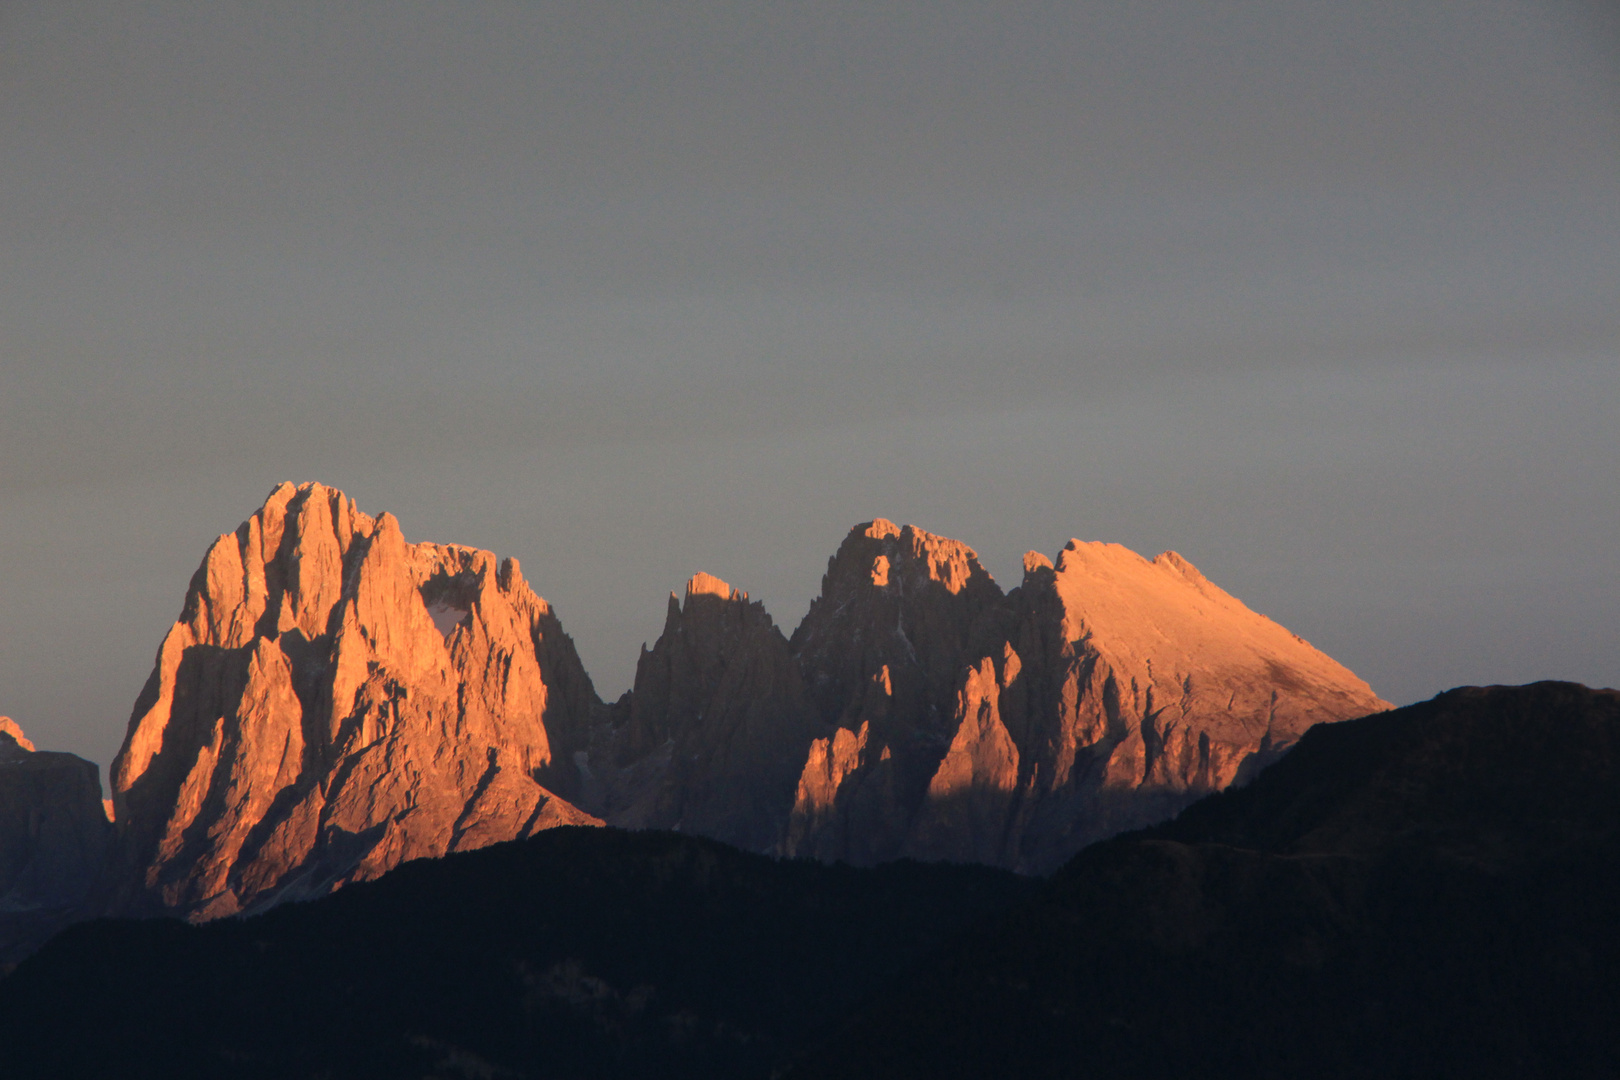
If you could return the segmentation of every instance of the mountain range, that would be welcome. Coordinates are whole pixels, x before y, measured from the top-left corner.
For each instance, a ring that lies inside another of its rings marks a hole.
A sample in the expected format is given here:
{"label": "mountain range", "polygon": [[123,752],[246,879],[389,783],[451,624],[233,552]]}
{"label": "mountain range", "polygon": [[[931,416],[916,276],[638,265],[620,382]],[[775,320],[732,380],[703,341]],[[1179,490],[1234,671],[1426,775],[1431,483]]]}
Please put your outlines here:
{"label": "mountain range", "polygon": [[601,701],[555,611],[530,588],[517,561],[460,545],[407,542],[392,515],[368,516],[340,491],[313,484],[280,484],[249,519],[211,544],[162,643],[110,772],[113,824],[107,828],[98,797],[63,771],[63,789],[38,805],[66,821],[71,844],[12,830],[13,863],[74,859],[103,869],[56,876],[79,891],[36,902],[19,870],[0,880],[10,910],[174,914],[200,921],[322,895],[411,861],[525,837],[559,825],[610,825],[702,835],[758,853],[872,865],[900,858],[970,862],[1045,875],[1092,841],[1163,820],[1200,797],[1249,779],[1312,727],[1389,708],[1361,680],[1307,643],[1220,590],[1173,551],[1149,560],[1117,545],[1070,541],[1054,560],[1028,553],[1020,585],[1005,593],[965,544],[881,519],[855,526],[829,561],[819,594],[790,636],[746,593],[702,572],[670,599],[663,634],[639,656],[633,688],[612,704]]}
{"label": "mountain range", "polygon": [[369,516],[332,488],[286,484],[208,550],[135,704],[104,802],[93,763],[35,748],[16,723],[0,716],[0,1072],[9,1077],[844,1077],[1613,1076],[1620,1062],[1620,694],[1561,683],[1462,689],[1395,711],[1345,668],[1219,589],[1173,551],[1149,560],[1116,545],[1072,541],[1053,559],[1027,554],[1020,584],[1004,592],[965,544],[879,519],[855,526],[829,561],[819,596],[790,635],[741,590],[702,572],[669,598],[663,633],[641,653],[631,691],[601,701],[559,619],[510,559],[458,545],[407,542],[391,515]]}

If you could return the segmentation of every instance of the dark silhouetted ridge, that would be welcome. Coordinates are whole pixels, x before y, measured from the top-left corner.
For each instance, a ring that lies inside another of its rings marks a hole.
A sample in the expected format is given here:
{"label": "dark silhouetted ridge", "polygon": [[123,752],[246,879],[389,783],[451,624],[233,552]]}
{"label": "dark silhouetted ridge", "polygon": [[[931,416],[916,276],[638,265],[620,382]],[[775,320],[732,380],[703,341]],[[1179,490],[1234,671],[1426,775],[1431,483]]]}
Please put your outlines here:
{"label": "dark silhouetted ridge", "polygon": [[870,870],[773,859],[678,834],[560,827],[521,841],[404,865],[378,881],[351,885],[324,899],[279,907],[261,916],[191,925],[168,919],[84,923],[61,934],[0,984],[0,1073],[7,1077],[409,1077],[766,1076],[810,1037],[842,1018],[967,924],[1030,895],[1032,883],[995,869],[899,863]]}
{"label": "dark silhouetted ridge", "polygon": [[933,958],[908,984],[827,1040],[794,1077],[1384,1077],[1389,1076],[1612,1077],[1620,1071],[1620,693],[1544,682],[1528,687],[1463,688],[1391,713],[1311,729],[1289,755],[1246,788],[1210,796],[1165,825],[1093,846],[1063,866],[1035,901]]}

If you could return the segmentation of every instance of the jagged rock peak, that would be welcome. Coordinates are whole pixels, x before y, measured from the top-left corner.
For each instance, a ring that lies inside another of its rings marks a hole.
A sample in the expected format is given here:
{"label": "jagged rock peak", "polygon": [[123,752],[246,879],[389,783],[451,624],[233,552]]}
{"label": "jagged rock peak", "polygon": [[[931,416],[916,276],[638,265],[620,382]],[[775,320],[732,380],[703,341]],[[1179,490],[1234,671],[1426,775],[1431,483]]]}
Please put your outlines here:
{"label": "jagged rock peak", "polygon": [[880,520],[853,529],[829,565],[822,592],[792,639],[808,690],[823,721],[839,729],[811,744],[783,852],[868,863],[902,855],[984,861],[1035,872],[1048,871],[1088,842],[1163,819],[1202,794],[1237,783],[1283,752],[1312,724],[1351,718],[1389,707],[1348,670],[1211,584],[1189,561],[1172,551],[1149,560],[1117,544],[1070,542],[1054,561],[1034,551],[1025,556],[1022,586],[1005,598],[966,545]]}
{"label": "jagged rock peak", "polygon": [[1026,582],[1042,571],[1054,571],[1053,561],[1043,554],[1035,551],[1028,551],[1023,558],[1023,568]]}
{"label": "jagged rock peak", "polygon": [[112,785],[120,833],[141,880],[131,905],[145,901],[200,917],[230,913],[280,895],[305,895],[380,873],[405,859],[506,840],[554,823],[591,820],[541,783],[555,772],[552,762],[582,742],[597,696],[550,607],[526,585],[516,562],[464,546],[406,542],[393,515],[367,516],[342,492],[312,484],[279,484],[254,516],[210,547],[133,712],[125,742],[113,764]]}
{"label": "jagged rock peak", "polygon": [[902,855],[912,816],[952,739],[961,674],[996,643],[1004,595],[968,545],[915,528],[880,519],[852,528],[829,563],[821,591],[790,641],[809,697],[822,724],[834,729],[812,742],[797,784],[798,792],[781,852],[868,863]]}
{"label": "jagged rock peak", "polygon": [[868,567],[872,584],[879,587],[903,588],[908,579],[935,581],[953,595],[972,585],[978,587],[993,580],[980,564],[976,552],[965,544],[909,525],[898,526],[884,518],[854,526],[829,563],[828,577]]}
{"label": "jagged rock peak", "polygon": [[1362,715],[1386,707],[1355,675],[1216,587],[1174,551],[1149,560],[1119,545],[1070,542],[1054,560],[1029,552],[1020,587],[1005,595],[966,544],[880,518],[854,527],[829,561],[820,592],[789,641],[749,594],[701,571],[671,596],[663,634],[641,654],[633,689],[610,709],[602,705],[551,608],[527,586],[517,562],[464,546],[408,542],[392,515],[366,516],[343,493],[315,484],[279,485],[253,517],[210,547],[136,706],[112,775],[118,829],[135,881],[124,910],[170,909],[201,918],[252,909],[378,875],[404,859],[487,844],[598,814],[626,827],[681,828],[761,851],[870,863],[903,856],[977,860],[1040,873],[1090,841],[1166,818],[1200,795],[1240,781],[1286,749],[1308,725]]}
{"label": "jagged rock peak", "polygon": [[686,586],[686,596],[712,595],[725,599],[747,599],[747,594],[734,589],[724,581],[705,572],[700,571],[690,578]]}
{"label": "jagged rock peak", "polygon": [[591,758],[620,768],[591,770],[603,787],[602,804],[614,824],[696,832],[755,850],[770,848],[784,826],[798,772],[815,727],[787,641],[760,603],[711,574],[697,573],[687,584],[683,603],[672,594],[663,634],[639,659],[633,689],[620,711],[610,742],[592,751]]}
{"label": "jagged rock peak", "polygon": [[0,752],[4,752],[8,748],[13,747],[31,753],[35,752],[35,745],[25,736],[21,727],[9,717],[0,715]]}
{"label": "jagged rock peak", "polygon": [[854,730],[861,721],[848,710],[866,695],[868,682],[886,667],[900,703],[898,711],[927,718],[949,708],[959,670],[970,661],[971,640],[985,613],[1002,602],[1002,592],[969,546],[909,525],[898,527],[883,518],[853,527],[830,560],[820,593],[792,637],[793,648],[824,718]]}

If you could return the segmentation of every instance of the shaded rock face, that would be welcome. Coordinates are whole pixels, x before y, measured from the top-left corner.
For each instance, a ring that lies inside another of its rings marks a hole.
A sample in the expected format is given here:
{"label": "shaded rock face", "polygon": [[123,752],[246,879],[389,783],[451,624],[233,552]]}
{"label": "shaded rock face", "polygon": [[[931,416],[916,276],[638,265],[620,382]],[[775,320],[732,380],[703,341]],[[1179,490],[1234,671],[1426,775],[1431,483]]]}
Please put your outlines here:
{"label": "shaded rock face", "polygon": [[[1245,780],[1282,753],[1311,725],[1361,716],[1389,708],[1359,678],[1305,642],[1221,591],[1173,551],[1150,561],[1117,545],[1070,542],[1055,562],[1031,553],[1022,586],[1005,596],[965,544],[880,520],[854,528],[830,562],[821,593],[786,647],[762,610],[706,574],[690,583],[684,607],[673,602],[663,635],[643,660],[614,732],[616,796],[599,807],[614,823],[686,828],[760,850],[867,865],[899,857],[983,862],[1035,873],[1048,872],[1091,841],[1166,819],[1199,797]],[[673,809],[695,794],[708,804],[751,808],[748,819],[679,814]],[[782,781],[782,760],[795,760],[793,781]]]}
{"label": "shaded rock face", "polygon": [[650,650],[643,649],[631,694],[618,713],[619,722],[596,756],[604,769],[631,766],[612,780],[615,804],[602,808],[618,825],[694,832],[753,850],[768,850],[781,835],[810,740],[818,731],[787,641],[760,604],[720,580],[702,572],[688,582],[683,601],[671,594],[664,632]]}
{"label": "shaded rock face", "polygon": [[793,636],[792,645],[817,714],[829,730],[806,755],[800,790],[780,847],[784,853],[868,864],[905,854],[912,819],[960,725],[958,699],[964,671],[993,646],[1004,595],[969,547],[955,541],[880,519],[852,530],[829,563],[820,594]]}
{"label": "shaded rock face", "polygon": [[548,787],[574,784],[576,771],[558,764],[587,738],[591,713],[600,705],[571,643],[548,606],[527,586],[514,559],[499,564],[491,553],[453,545],[407,544],[391,515],[370,518],[339,492],[314,484],[283,484],[242,527],[217,539],[192,581],[181,616],[166,637],[111,770],[120,843],[134,882],[121,904],[128,910],[162,907],[205,919],[375,876],[403,861],[515,838],[557,824],[595,821]]}
{"label": "shaded rock face", "polygon": [[37,752],[13,720],[0,716],[0,964],[23,954],[60,926],[95,913],[106,886],[111,827],[104,813],[97,765],[69,753]]}

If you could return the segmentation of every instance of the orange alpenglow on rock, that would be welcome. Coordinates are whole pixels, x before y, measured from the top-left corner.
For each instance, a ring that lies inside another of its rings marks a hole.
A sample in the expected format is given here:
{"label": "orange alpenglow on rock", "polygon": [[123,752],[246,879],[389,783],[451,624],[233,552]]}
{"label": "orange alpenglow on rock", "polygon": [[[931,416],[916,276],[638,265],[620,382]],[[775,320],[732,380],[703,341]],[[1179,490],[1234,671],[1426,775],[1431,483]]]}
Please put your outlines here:
{"label": "orange alpenglow on rock", "polygon": [[192,580],[181,616],[166,636],[111,771],[119,838],[140,874],[120,903],[124,910],[159,908],[211,918],[377,876],[404,860],[481,846],[563,823],[599,823],[546,785],[554,772],[569,784],[575,773],[553,767],[585,734],[598,699],[569,639],[546,603],[530,590],[516,562],[463,546],[406,543],[392,515],[370,518],[341,493],[316,484],[282,484],[250,519],[215,542]]}
{"label": "orange alpenglow on rock", "polygon": [[[779,848],[783,853],[868,864],[907,855],[914,820],[943,754],[957,730],[958,694],[965,674],[995,647],[995,622],[1005,597],[967,545],[914,528],[879,519],[851,530],[829,563],[820,594],[793,635],[792,645],[815,711],[829,730],[826,746],[816,745],[805,756],[804,795],[789,813],[790,825]],[[975,845],[965,837],[951,857],[970,861]],[[836,776],[836,791],[825,787]]]}
{"label": "orange alpenglow on rock", "polygon": [[17,748],[32,754],[36,750],[35,745],[25,736],[21,727],[9,717],[0,715],[0,751],[13,748],[8,746],[7,740]]}
{"label": "orange alpenglow on rock", "polygon": [[1026,557],[1024,583],[1007,598],[1004,649],[963,678],[955,733],[920,809],[907,851],[921,857],[953,857],[968,835],[985,861],[1037,872],[1053,869],[1087,843],[1168,818],[1195,799],[1246,779],[1288,749],[1308,727],[1390,708],[1346,668],[1210,583],[1190,563],[1171,551],[1149,560],[1119,545],[1070,541],[1054,565],[1036,554]]}
{"label": "orange alpenglow on rock", "polygon": [[982,862],[1038,874],[1055,868],[1086,843],[1165,819],[1203,795],[1242,781],[1285,751],[1307,727],[1388,708],[1350,671],[1217,588],[1174,552],[1148,560],[1118,545],[1071,542],[1055,560],[1026,555],[1022,585],[1005,595],[966,544],[880,519],[854,528],[829,563],[820,594],[790,639],[748,594],[705,572],[670,597],[663,633],[639,658],[633,689],[609,709],[599,701],[567,635],[512,562],[463,546],[406,543],[392,516],[367,517],[339,492],[309,484],[276,488],[262,509],[208,552],[136,707],[111,775],[121,858],[136,871],[115,906],[122,911],[173,910],[201,919],[254,909],[379,875],[402,861],[516,838],[565,822],[679,829],[763,852],[866,864],[902,857]]}
{"label": "orange alpenglow on rock", "polygon": [[1005,596],[968,546],[918,529],[877,520],[852,529],[829,564],[820,594],[789,642],[748,595],[705,573],[691,579],[683,603],[672,595],[664,632],[640,660],[634,690],[615,707],[612,729],[594,734],[593,809],[615,824],[695,831],[755,850],[866,864],[902,857],[983,862],[1030,872],[1048,872],[1089,842],[1165,819],[1199,797],[1244,779],[1281,754],[1312,724],[1356,717],[1389,707],[1348,670],[1212,585],[1174,552],[1150,561],[1117,545],[1071,543],[1054,562],[1031,552],[1022,586]]}

